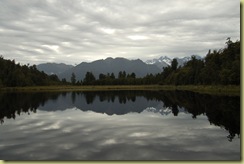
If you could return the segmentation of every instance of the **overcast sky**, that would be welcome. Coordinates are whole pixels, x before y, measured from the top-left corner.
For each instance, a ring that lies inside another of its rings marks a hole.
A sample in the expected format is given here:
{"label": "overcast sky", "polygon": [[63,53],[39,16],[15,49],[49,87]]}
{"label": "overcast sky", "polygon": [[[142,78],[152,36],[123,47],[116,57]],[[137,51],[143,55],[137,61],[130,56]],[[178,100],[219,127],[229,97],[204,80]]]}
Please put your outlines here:
{"label": "overcast sky", "polygon": [[140,59],[144,60],[155,58],[162,56],[177,57],[181,57],[196,54],[201,56],[205,56],[209,49],[219,49],[225,46],[226,38],[230,36],[233,41],[240,40],[240,1],[236,0],[45,0],[0,0],[0,55],[7,59],[13,59],[23,64],[37,64],[45,62],[63,62],[69,64],[78,64],[84,61],[91,61],[99,59],[104,59],[108,57],[124,57],[130,59]]}

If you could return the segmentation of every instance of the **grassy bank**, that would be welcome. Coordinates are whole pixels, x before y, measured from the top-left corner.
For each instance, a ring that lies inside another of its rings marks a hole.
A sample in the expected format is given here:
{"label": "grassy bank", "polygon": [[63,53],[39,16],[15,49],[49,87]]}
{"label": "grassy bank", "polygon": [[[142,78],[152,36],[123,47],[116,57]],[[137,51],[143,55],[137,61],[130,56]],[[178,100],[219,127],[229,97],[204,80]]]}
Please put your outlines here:
{"label": "grassy bank", "polygon": [[119,85],[99,86],[72,86],[69,85],[65,86],[42,86],[22,87],[11,87],[1,88],[1,91],[4,92],[14,91],[25,92],[61,92],[68,91],[66,92],[75,91],[106,91],[127,90],[176,90],[180,90],[191,91],[195,92],[211,94],[220,95],[240,95],[240,86],[224,86],[220,85],[216,86],[193,85],[176,86],[170,85]]}

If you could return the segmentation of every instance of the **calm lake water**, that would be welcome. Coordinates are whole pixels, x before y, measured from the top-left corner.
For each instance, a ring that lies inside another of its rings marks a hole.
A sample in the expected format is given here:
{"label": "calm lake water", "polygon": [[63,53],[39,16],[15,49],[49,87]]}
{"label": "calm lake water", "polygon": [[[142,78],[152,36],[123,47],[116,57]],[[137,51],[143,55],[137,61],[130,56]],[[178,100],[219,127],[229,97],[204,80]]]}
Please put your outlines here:
{"label": "calm lake water", "polygon": [[0,94],[0,159],[5,160],[241,160],[240,135],[240,97],[216,96],[199,94],[191,92],[149,91],[130,91],[104,92],[75,92],[53,93],[10,93]]}

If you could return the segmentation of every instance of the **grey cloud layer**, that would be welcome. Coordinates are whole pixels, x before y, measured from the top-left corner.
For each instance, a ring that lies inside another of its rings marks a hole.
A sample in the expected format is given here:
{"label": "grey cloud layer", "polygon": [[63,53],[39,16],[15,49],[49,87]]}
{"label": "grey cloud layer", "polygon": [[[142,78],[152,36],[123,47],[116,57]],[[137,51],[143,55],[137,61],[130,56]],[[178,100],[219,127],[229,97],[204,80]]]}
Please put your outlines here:
{"label": "grey cloud layer", "polygon": [[120,56],[134,59],[139,58],[144,59],[166,55],[173,57],[196,54],[201,55],[205,55],[209,49],[218,49],[223,47],[226,38],[230,37],[235,40],[240,38],[240,1],[214,0],[216,1],[208,0],[203,1],[195,0],[189,0],[185,1],[179,0],[174,1],[166,0],[125,0],[121,1],[113,0],[73,0],[69,1],[63,0],[32,1],[24,0],[12,1],[2,0],[0,3],[0,54],[6,58],[15,59],[20,62],[25,63],[55,62],[78,63],[82,61],[89,61],[109,57],[107,56],[116,57]]}

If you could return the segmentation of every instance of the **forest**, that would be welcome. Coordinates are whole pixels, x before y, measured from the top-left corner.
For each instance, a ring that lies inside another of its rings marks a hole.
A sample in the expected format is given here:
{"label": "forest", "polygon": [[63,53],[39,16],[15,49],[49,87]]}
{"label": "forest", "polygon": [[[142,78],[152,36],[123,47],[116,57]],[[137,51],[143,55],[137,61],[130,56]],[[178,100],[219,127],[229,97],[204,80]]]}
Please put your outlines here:
{"label": "forest", "polygon": [[15,60],[7,60],[0,56],[0,87],[12,87],[21,86],[19,87],[28,86],[39,86],[52,85],[56,85],[61,83],[57,76],[55,75],[48,75],[43,72],[38,71],[35,65],[32,66],[26,65],[15,64]]}
{"label": "forest", "polygon": [[142,78],[137,78],[135,73],[127,73],[122,70],[116,76],[114,73],[100,74],[97,80],[92,72],[87,72],[84,79],[76,79],[76,76],[73,72],[69,83],[67,79],[60,79],[55,75],[48,75],[43,72],[38,71],[35,65],[32,66],[16,64],[14,60],[7,60],[0,56],[0,87],[33,86],[62,85],[149,85],[153,84],[168,85],[240,85],[240,41],[233,42],[230,38],[227,38],[226,46],[222,49],[218,50],[210,50],[204,59],[200,60],[192,56],[190,60],[182,66],[178,66],[177,60],[174,58],[170,66],[162,68],[162,72],[154,75],[153,74],[149,74]]}

